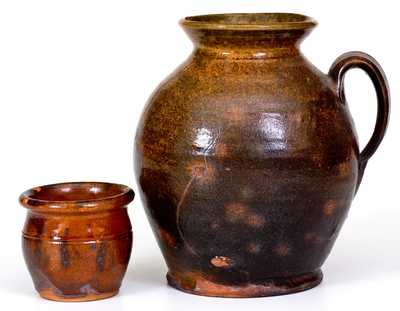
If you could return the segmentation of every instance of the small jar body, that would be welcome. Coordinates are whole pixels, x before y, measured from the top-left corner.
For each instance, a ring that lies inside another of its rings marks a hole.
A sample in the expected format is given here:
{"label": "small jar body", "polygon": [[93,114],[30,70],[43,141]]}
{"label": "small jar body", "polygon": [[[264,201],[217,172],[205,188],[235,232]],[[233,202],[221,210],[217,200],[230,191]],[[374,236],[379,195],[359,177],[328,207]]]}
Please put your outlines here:
{"label": "small jar body", "polygon": [[131,226],[126,208],[120,208],[92,213],[74,213],[40,212],[36,210],[29,210],[23,232],[22,242],[24,257],[36,289],[42,297],[53,300],[64,301],[85,301],[106,298],[117,294],[128,265],[132,246],[132,237]]}

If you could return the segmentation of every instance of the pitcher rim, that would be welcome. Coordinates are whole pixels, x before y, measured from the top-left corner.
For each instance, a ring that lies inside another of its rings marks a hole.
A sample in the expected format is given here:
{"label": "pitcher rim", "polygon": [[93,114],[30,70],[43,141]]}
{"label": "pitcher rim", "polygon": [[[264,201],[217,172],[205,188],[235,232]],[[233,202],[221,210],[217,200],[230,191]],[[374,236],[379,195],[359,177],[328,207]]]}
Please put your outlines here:
{"label": "pitcher rim", "polygon": [[303,30],[315,27],[317,23],[314,19],[306,15],[294,13],[285,13],[281,12],[271,13],[266,12],[264,13],[229,13],[211,14],[188,16],[180,20],[180,25],[186,28],[213,30],[270,30],[274,31],[285,30]]}

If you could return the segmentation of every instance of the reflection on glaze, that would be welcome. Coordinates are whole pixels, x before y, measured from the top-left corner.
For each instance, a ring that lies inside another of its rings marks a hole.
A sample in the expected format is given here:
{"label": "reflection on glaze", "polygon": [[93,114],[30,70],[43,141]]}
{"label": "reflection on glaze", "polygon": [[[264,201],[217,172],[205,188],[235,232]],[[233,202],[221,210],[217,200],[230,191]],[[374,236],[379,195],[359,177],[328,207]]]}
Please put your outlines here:
{"label": "reflection on glaze", "polygon": [[285,140],[286,134],[286,128],[285,124],[284,119],[281,114],[277,113],[262,113],[259,123],[267,141],[265,148],[270,151],[277,150],[284,150],[287,144]]}
{"label": "reflection on glaze", "polygon": [[201,150],[207,150],[210,146],[212,143],[212,138],[211,131],[206,128],[199,128],[201,129],[197,129],[196,134],[195,141],[194,139],[194,144],[196,147],[197,148]]}

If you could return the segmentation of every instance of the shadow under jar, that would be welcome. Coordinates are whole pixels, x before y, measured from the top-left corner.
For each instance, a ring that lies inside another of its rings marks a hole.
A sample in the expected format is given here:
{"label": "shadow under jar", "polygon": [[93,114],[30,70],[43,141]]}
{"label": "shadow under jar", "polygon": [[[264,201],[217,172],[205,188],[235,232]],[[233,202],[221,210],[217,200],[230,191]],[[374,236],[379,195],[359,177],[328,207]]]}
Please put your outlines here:
{"label": "shadow under jar", "polygon": [[20,203],[29,210],[23,231],[22,242],[24,257],[36,289],[43,298],[60,301],[87,301],[107,298],[117,294],[129,262],[132,245],[132,233],[130,220],[127,211],[127,206],[134,198],[134,191],[126,186],[117,184],[94,182],[76,182],[49,185],[33,188],[23,193],[20,197]]}
{"label": "shadow under jar", "polygon": [[[252,297],[285,294],[306,290],[319,284],[322,279],[321,267],[331,250],[361,181],[366,164],[378,147],[384,135],[389,115],[389,92],[384,73],[377,62],[369,55],[359,52],[346,53],[335,61],[328,74],[324,74],[309,62],[300,51],[300,43],[316,25],[314,20],[304,15],[281,13],[261,14],[222,14],[187,17],[180,23],[194,43],[194,51],[186,61],[156,89],[144,110],[136,136],[135,169],[144,204],[169,269],[167,277],[170,285],[193,294],[228,297]],[[353,66],[364,70],[371,78],[377,94],[378,112],[374,132],[366,147],[360,152],[355,130],[344,94],[344,75]]]}

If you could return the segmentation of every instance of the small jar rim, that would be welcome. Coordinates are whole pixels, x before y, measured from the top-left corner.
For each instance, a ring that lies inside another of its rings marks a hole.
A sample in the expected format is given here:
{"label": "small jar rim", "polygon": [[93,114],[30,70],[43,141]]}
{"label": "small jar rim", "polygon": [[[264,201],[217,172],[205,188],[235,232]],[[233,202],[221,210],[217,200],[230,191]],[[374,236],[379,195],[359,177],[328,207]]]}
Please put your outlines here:
{"label": "small jar rim", "polygon": [[[121,184],[92,181],[87,181],[83,182],[68,182],[49,184],[36,187],[27,190],[22,193],[19,198],[21,205],[30,210],[46,212],[92,212],[100,210],[106,210],[126,206],[133,200],[135,195],[133,191],[130,187]],[[46,191],[48,193],[43,196]],[[107,193],[108,189],[111,192]]]}
{"label": "small jar rim", "polygon": [[179,23],[184,27],[201,29],[218,30],[303,30],[315,27],[318,23],[312,18],[305,15],[294,13],[283,13],[278,12],[274,13],[233,13],[211,14],[184,17]]}

